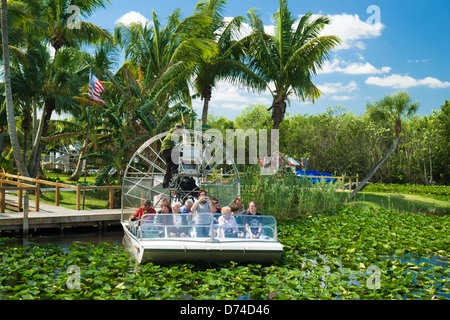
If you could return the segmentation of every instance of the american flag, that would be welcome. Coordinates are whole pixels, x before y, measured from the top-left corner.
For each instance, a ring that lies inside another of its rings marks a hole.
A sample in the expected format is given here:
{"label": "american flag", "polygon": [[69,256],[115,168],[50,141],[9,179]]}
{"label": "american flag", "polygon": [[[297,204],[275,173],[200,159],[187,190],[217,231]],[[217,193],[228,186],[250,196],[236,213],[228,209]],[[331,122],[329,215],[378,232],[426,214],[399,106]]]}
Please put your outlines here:
{"label": "american flag", "polygon": [[104,91],[104,86],[98,78],[91,72],[90,73],[89,92],[89,98],[90,98],[95,101],[101,103],[106,104],[100,97],[100,93]]}

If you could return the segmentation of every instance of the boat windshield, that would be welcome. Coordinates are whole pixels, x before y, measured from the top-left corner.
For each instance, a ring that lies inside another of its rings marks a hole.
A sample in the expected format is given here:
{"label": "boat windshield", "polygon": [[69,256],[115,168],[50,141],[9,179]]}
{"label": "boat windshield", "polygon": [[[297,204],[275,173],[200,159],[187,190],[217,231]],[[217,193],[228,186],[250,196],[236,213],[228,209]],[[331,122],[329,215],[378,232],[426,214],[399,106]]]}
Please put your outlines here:
{"label": "boat windshield", "polygon": [[146,214],[139,221],[130,222],[130,230],[136,237],[142,240],[153,239],[160,239],[195,240],[193,239],[206,240],[235,241],[253,240],[266,241],[277,241],[277,229],[276,220],[273,216],[263,215],[247,215],[200,213],[178,213],[174,214]]}

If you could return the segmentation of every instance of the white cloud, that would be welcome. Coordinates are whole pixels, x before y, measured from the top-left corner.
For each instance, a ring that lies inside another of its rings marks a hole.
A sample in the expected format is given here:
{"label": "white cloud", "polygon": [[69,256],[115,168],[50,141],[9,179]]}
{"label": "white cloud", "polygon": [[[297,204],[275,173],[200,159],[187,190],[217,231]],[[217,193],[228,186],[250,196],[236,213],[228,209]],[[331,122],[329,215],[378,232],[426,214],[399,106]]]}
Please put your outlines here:
{"label": "white cloud", "polygon": [[[224,81],[221,81],[217,83],[212,92],[211,100],[209,106],[212,109],[226,109],[236,111],[240,111],[253,104],[260,104],[268,106],[272,104],[272,97],[269,91],[261,93],[254,93],[249,92],[244,88],[236,86]],[[200,110],[203,108],[203,101],[197,100],[193,102],[193,108]]]}
{"label": "white cloud", "polygon": [[[242,23],[238,34],[233,37],[234,40],[239,40],[251,34],[252,33],[252,29],[248,23]],[[264,32],[270,35],[274,35],[275,31],[275,26],[273,25],[264,25]],[[229,23],[233,18],[231,17],[224,17],[224,22]]]}
{"label": "white cloud", "polygon": [[326,74],[338,72],[341,73],[353,75],[370,74],[378,74],[389,73],[392,68],[385,66],[378,69],[368,62],[355,62],[351,63],[343,61],[336,57],[333,61],[325,61],[322,69],[317,74]]}
{"label": "white cloud", "polygon": [[365,82],[366,84],[379,86],[382,87],[392,87],[398,89],[406,89],[411,87],[426,86],[430,88],[446,88],[450,87],[450,82],[442,82],[441,80],[431,77],[427,77],[423,79],[415,79],[409,76],[404,76],[396,74],[391,75],[381,78],[372,76],[368,78]]}
{"label": "white cloud", "polygon": [[325,83],[321,85],[317,85],[318,89],[325,95],[329,94],[350,93],[358,89],[357,83],[355,81],[351,81],[346,85],[342,84],[341,82],[335,83]]}
{"label": "white cloud", "polygon": [[429,61],[426,59],[420,59],[422,60],[417,59],[415,60],[410,59],[406,62],[411,63],[425,63]]}
{"label": "white cloud", "polygon": [[[332,20],[327,26],[326,24],[320,35],[334,35],[339,37],[342,41],[340,45],[334,49],[335,51],[339,50],[348,49],[355,47],[359,49],[364,50],[366,47],[362,39],[375,38],[381,36],[382,30],[386,27],[381,23],[371,23],[366,21],[362,21],[357,14],[353,15],[342,13],[344,14],[329,15],[325,15]],[[239,39],[251,34],[251,27],[245,22],[241,27]],[[275,29],[275,25],[264,25],[264,29],[267,34],[274,35]],[[312,21],[323,15],[313,14],[309,20]],[[225,22],[229,22],[233,19],[230,17],[224,17]],[[293,25],[296,29],[299,20]]]}
{"label": "white cloud", "polygon": [[128,26],[132,23],[139,23],[144,25],[148,23],[152,25],[153,23],[140,13],[135,11],[131,11],[123,15],[117,20],[114,22],[117,24],[121,23],[127,26]]}
{"label": "white cloud", "polygon": [[[337,35],[343,42],[334,50],[342,50],[354,47],[361,49],[365,49],[365,44],[360,40],[363,39],[375,38],[381,36],[382,30],[386,27],[381,23],[371,23],[366,21],[362,21],[357,14],[352,15],[344,13],[343,14],[327,15],[331,20],[331,23],[325,26],[321,34],[322,35]],[[313,19],[319,17],[319,15],[313,15]]]}
{"label": "white cloud", "polygon": [[353,99],[355,97],[345,96],[339,96],[335,95],[329,98],[333,99],[331,100],[340,101],[345,101]]}

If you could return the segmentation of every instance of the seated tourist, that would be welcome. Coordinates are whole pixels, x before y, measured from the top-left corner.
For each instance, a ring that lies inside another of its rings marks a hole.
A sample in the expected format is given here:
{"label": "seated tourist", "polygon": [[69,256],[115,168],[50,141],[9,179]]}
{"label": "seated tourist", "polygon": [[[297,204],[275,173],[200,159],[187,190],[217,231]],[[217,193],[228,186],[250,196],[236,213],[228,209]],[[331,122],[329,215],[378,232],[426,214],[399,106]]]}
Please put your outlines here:
{"label": "seated tourist", "polygon": [[[233,204],[231,207],[231,211],[235,219],[238,226],[238,236],[239,238],[243,238],[245,234],[245,227],[243,227],[242,217],[240,213],[239,215],[238,212],[240,212],[240,207],[236,205]],[[245,210],[244,212],[246,212]]]}
{"label": "seated tourist", "polygon": [[[219,205],[219,200],[216,198],[212,198],[211,200],[212,206],[213,204],[212,213],[221,213],[222,208]],[[214,210],[215,208],[215,212]]]}
{"label": "seated tourist", "polygon": [[180,210],[181,204],[177,202],[175,203],[174,203],[172,207],[173,211],[173,219],[172,223],[173,227],[169,227],[169,236],[172,237],[185,237],[189,236],[189,233],[190,227],[187,226],[187,219],[186,215],[181,214]]}
{"label": "seated tourist", "polygon": [[237,223],[234,216],[232,214],[231,209],[229,206],[225,206],[227,207],[222,208],[222,215],[219,217],[218,222],[219,229],[218,236],[221,238],[234,238],[238,237],[238,230]]}
{"label": "seated tourist", "polygon": [[146,200],[143,206],[137,209],[137,210],[134,214],[130,219],[132,221],[140,220],[143,216],[145,214],[155,214],[156,212],[156,211],[152,206],[152,204],[150,200]]}
{"label": "seated tourist", "polygon": [[234,205],[238,207],[238,213],[236,214],[245,214],[246,211],[243,205],[242,206],[241,198],[237,197],[233,200],[233,205]]}
{"label": "seated tourist", "polygon": [[160,225],[162,227],[158,227],[161,232],[160,236],[162,237],[166,237],[167,235],[167,227],[173,224],[172,216],[170,215],[172,212],[172,208],[170,203],[168,199],[163,199],[162,203],[161,204],[161,210],[155,216],[154,221],[156,225]]}
{"label": "seated tourist", "polygon": [[180,212],[185,214],[186,213],[190,213],[192,212],[191,209],[193,205],[193,201],[191,199],[188,199],[185,201],[185,205],[180,208]]}
{"label": "seated tourist", "polygon": [[250,201],[248,205],[248,207],[247,212],[243,218],[243,220],[246,230],[247,234],[245,235],[249,238],[254,239],[260,239],[263,230],[262,229],[262,221],[260,217],[256,217],[261,215],[261,213],[257,212],[257,205],[255,201]]}
{"label": "seated tourist", "polygon": [[218,205],[219,200],[216,198],[212,198],[211,201],[211,213],[213,213],[214,224],[217,224],[218,222],[218,220],[221,215],[220,212],[221,214],[222,207],[221,209]]}

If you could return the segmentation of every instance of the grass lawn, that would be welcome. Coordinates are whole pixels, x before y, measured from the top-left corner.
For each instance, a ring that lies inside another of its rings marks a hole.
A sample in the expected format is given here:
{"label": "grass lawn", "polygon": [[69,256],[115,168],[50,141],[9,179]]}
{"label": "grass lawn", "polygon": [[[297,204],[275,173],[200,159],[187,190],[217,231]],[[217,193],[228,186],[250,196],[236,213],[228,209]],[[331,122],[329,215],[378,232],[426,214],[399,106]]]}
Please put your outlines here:
{"label": "grass lawn", "polygon": [[[85,210],[105,209],[109,208],[109,196],[107,190],[95,191],[88,190],[85,194]],[[60,206],[70,209],[76,210],[76,191],[60,191]],[[41,193],[40,202],[55,205],[55,191],[45,191]],[[29,199],[35,201],[35,196],[30,194]],[[81,193],[81,208],[82,206],[82,201],[83,193]]]}
{"label": "grass lawn", "polygon": [[[84,184],[84,176],[81,176],[78,182],[73,181],[69,181],[67,180],[70,176],[66,174],[60,173],[45,172],[46,180],[53,181],[59,180],[62,183],[73,185],[75,185],[78,183],[82,184],[83,182]],[[90,185],[96,185],[94,184],[96,177],[94,176],[89,176],[89,174],[86,178],[86,183]]]}
{"label": "grass lawn", "polygon": [[450,203],[446,201],[434,199],[423,195],[393,193],[371,192],[360,192],[349,205],[353,207],[366,206],[380,208],[379,207],[396,210],[402,212],[423,212],[445,214],[450,214]]}

